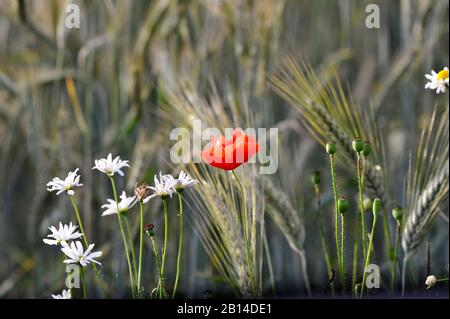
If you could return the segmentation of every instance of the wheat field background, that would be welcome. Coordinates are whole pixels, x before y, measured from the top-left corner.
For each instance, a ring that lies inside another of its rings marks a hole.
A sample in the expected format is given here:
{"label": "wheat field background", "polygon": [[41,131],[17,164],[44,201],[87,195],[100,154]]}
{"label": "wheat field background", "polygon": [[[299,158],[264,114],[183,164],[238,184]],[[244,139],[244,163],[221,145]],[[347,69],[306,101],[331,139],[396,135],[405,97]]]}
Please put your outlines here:
{"label": "wheat field background", "polygon": [[[443,135],[436,149],[431,146],[437,134],[433,130],[427,146],[419,147],[422,132],[431,126],[434,111],[436,126],[448,128],[448,92],[438,95],[424,89],[425,74],[449,65],[449,2],[445,0],[358,1],[352,0],[197,0],[105,1],[0,0],[0,298],[46,298],[64,286],[61,257],[42,243],[48,227],[62,220],[69,222],[72,208],[66,198],[49,193],[45,184],[54,176],[63,176],[79,166],[84,186],[77,196],[87,232],[104,254],[102,271],[113,297],[124,297],[127,293],[127,271],[121,248],[121,238],[114,220],[101,217],[101,205],[111,196],[108,180],[92,171],[93,161],[111,152],[129,160],[132,166],[118,182],[121,188],[132,191],[136,182],[152,182],[154,174],[180,170],[169,159],[170,146],[169,133],[175,127],[188,127],[193,117],[218,127],[250,126],[279,128],[279,167],[277,173],[259,178],[247,173],[245,184],[251,185],[255,214],[260,212],[264,226],[255,238],[255,263],[261,263],[258,274],[264,296],[307,297],[307,291],[302,267],[306,267],[313,295],[322,296],[328,277],[319,239],[314,192],[309,176],[316,169],[322,173],[322,208],[329,245],[333,248],[333,200],[327,154],[323,149],[324,135],[311,134],[312,120],[296,102],[315,85],[296,87],[296,70],[304,64],[323,77],[337,76],[347,99],[364,111],[371,107],[373,117],[360,124],[379,132],[380,150],[373,162],[383,170],[383,191],[389,199],[385,206],[387,231],[394,238],[396,225],[389,212],[396,204],[405,207],[405,216],[412,212],[412,193],[423,190],[432,173],[440,170],[444,157],[448,159],[448,133]],[[209,207],[228,210],[227,201],[216,203],[213,193],[204,204],[201,187],[187,197],[185,242],[180,294],[187,297],[203,297],[206,291],[218,296],[234,295],[229,282],[240,282],[238,259],[213,261],[211,250],[234,244],[232,237],[208,247],[208,230],[216,215],[207,213]],[[425,290],[425,278],[429,273],[448,278],[449,238],[448,211],[448,174],[439,201],[430,214],[432,219],[409,262],[406,285],[410,295],[448,297],[448,281],[430,292]],[[354,171],[345,161],[337,163],[338,185],[350,201],[351,215],[357,212],[357,186]],[[382,272],[382,287],[389,287],[391,265],[380,225],[374,244],[376,261]],[[151,243],[145,242],[144,279],[149,290],[156,282]],[[81,7],[80,29],[67,29],[64,25],[65,7],[72,2]],[[370,29],[365,26],[366,6],[374,2],[380,7],[380,29]],[[156,202],[146,208],[146,222],[162,224],[161,204]],[[171,220],[168,260],[176,259],[177,218]],[[411,158],[424,158],[424,164],[412,171],[419,178],[407,180]],[[345,130],[353,124],[335,116],[337,126]],[[139,228],[137,211],[130,221],[136,237]],[[207,174],[188,165],[187,171],[199,178]],[[351,256],[353,225],[349,222],[348,252]],[[176,263],[170,262],[167,271],[172,274]],[[428,150],[437,156],[422,157]],[[305,252],[305,266],[298,251]]]}

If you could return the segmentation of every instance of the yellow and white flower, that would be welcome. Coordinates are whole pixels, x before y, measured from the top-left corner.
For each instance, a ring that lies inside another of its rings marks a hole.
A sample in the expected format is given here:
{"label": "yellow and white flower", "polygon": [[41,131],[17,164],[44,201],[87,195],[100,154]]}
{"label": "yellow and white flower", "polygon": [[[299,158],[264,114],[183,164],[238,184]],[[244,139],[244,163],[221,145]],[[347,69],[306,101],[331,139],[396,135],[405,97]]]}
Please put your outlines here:
{"label": "yellow and white flower", "polygon": [[193,179],[187,174],[182,170],[179,175],[179,176],[176,180],[176,185],[175,183],[174,187],[176,191],[181,191],[185,189],[186,188],[190,188],[199,182],[197,180]]}
{"label": "yellow and white flower", "polygon": [[106,208],[102,215],[103,216],[117,214],[119,208],[119,212],[122,213],[126,212],[135,205],[137,201],[136,196],[127,197],[129,196],[127,196],[125,191],[124,190],[120,196],[120,200],[117,204],[114,199],[107,199],[108,203],[101,206],[102,208]]}
{"label": "yellow and white flower", "polygon": [[56,229],[56,227],[52,226],[49,227],[49,230],[53,233],[46,236],[52,239],[45,238],[43,239],[44,243],[48,244],[49,245],[56,245],[60,244],[62,245],[66,244],[70,240],[74,240],[79,238],[83,235],[77,231],[76,230],[78,226],[74,225],[70,222],[69,225],[63,225],[60,221],[59,225],[59,229]]}
{"label": "yellow and white flower", "polygon": [[130,167],[129,162],[128,160],[121,160],[119,156],[118,156],[113,159],[111,153],[109,153],[107,157],[97,160],[95,160],[95,166],[91,169],[96,169],[106,174],[111,177],[116,173],[117,173],[122,176],[124,176],[124,174],[121,169],[125,167]]}
{"label": "yellow and white flower", "polygon": [[433,70],[432,70],[430,74],[425,74],[425,77],[430,81],[426,83],[425,88],[426,89],[436,90],[436,94],[442,93],[440,92],[445,93],[446,91],[447,86],[449,86],[449,70],[447,67],[443,67],[445,68],[443,69],[437,73]]}
{"label": "yellow and white flower", "polygon": [[80,175],[76,175],[79,169],[78,168],[72,172],[69,172],[66,178],[63,180],[58,177],[54,177],[51,181],[47,183],[47,190],[50,192],[57,191],[56,195],[60,195],[63,192],[67,192],[68,196],[72,196],[75,194],[73,189],[76,187],[80,187],[84,185],[80,182]]}
{"label": "yellow and white flower", "polygon": [[152,190],[154,193],[143,200],[144,204],[154,197],[158,196],[162,198],[172,197],[172,195],[175,191],[174,187],[177,183],[177,181],[172,175],[168,174],[162,175],[161,171],[159,174],[160,178],[159,181],[156,175],[154,177],[154,186],[148,186],[148,189]]}
{"label": "yellow and white flower", "polygon": [[62,252],[69,258],[64,260],[64,263],[68,264],[77,263],[84,267],[91,263],[96,263],[101,265],[101,263],[94,259],[102,256],[102,252],[100,251],[95,252],[91,252],[95,245],[91,243],[85,251],[81,242],[79,241],[71,242],[70,246],[66,244],[61,248]]}

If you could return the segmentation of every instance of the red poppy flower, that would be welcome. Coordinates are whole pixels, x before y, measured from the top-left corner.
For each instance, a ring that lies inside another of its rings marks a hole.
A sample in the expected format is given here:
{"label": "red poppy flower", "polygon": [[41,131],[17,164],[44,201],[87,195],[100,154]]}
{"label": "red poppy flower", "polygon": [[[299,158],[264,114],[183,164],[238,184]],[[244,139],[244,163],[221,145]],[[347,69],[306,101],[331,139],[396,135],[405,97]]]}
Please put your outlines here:
{"label": "red poppy flower", "polygon": [[259,151],[259,144],[250,136],[239,130],[234,130],[232,138],[227,141],[223,135],[218,138],[212,135],[210,145],[211,146],[202,151],[202,157],[204,161],[212,166],[227,170],[233,170],[242,164],[246,162]]}

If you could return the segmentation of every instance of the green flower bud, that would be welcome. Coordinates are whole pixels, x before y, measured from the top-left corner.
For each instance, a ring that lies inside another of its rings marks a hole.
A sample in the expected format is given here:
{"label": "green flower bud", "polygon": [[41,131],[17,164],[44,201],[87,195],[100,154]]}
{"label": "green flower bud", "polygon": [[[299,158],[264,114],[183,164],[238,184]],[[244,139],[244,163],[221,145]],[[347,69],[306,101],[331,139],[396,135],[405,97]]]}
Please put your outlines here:
{"label": "green flower bud", "polygon": [[392,214],[393,218],[397,220],[398,221],[402,220],[403,216],[403,209],[400,207],[396,207],[392,210]]}
{"label": "green flower bud", "polygon": [[154,226],[153,224],[148,224],[146,225],[145,225],[144,229],[145,231],[148,236],[153,237],[155,235]]}
{"label": "green flower bud", "polygon": [[343,214],[347,212],[349,205],[348,200],[344,197],[340,197],[338,200],[338,209],[341,214]]}
{"label": "green flower bud", "polygon": [[367,142],[364,142],[362,153],[364,157],[366,157],[370,155],[371,151],[371,147],[370,142],[366,141]]}
{"label": "green flower bud", "polygon": [[363,150],[364,146],[364,144],[361,140],[361,139],[357,137],[357,138],[354,139],[352,143],[352,146],[355,152],[359,153]]}
{"label": "green flower bud", "polygon": [[319,171],[314,171],[311,175],[311,182],[315,185],[320,185],[321,180],[321,176]]}
{"label": "green flower bud", "polygon": [[382,208],[382,202],[379,198],[375,198],[373,202],[373,212],[374,216],[376,215],[377,217],[380,213]]}
{"label": "green flower bud", "polygon": [[329,155],[331,155],[335,154],[337,149],[336,148],[336,143],[333,141],[329,141],[331,142],[328,142],[326,146],[326,150]]}
{"label": "green flower bud", "polygon": [[373,203],[372,199],[368,197],[365,197],[363,200],[363,208],[365,212],[370,211],[372,209]]}

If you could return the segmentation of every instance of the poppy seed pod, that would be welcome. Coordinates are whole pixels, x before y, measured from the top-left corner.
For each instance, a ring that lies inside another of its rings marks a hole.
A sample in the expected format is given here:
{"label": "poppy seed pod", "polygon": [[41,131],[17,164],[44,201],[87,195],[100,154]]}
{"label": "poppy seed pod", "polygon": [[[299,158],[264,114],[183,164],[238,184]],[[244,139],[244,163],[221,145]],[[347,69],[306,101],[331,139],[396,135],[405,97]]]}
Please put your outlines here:
{"label": "poppy seed pod", "polygon": [[154,226],[153,224],[148,224],[146,225],[145,225],[144,229],[145,231],[148,236],[153,237],[155,235]]}
{"label": "poppy seed pod", "polygon": [[314,171],[311,175],[311,182],[315,185],[320,185],[321,180],[321,176],[319,171]]}
{"label": "poppy seed pod", "polygon": [[338,209],[341,214],[343,214],[347,212],[349,205],[348,200],[344,197],[340,197],[338,201]]}
{"label": "poppy seed pod", "polygon": [[359,153],[363,150],[364,146],[364,144],[361,140],[361,139],[357,137],[357,138],[354,139],[352,143],[352,146],[355,152]]}
{"label": "poppy seed pod", "polygon": [[333,141],[331,141],[326,144],[326,150],[329,155],[331,155],[335,154],[337,150],[336,147],[336,143]]}
{"label": "poppy seed pod", "polygon": [[382,202],[379,198],[375,198],[377,199],[374,199],[373,204],[373,212],[374,216],[378,216],[380,214],[382,207]]}
{"label": "poppy seed pod", "polygon": [[371,147],[370,142],[366,141],[367,142],[364,142],[362,153],[364,157],[366,157],[370,155],[371,151]]}
{"label": "poppy seed pod", "polygon": [[400,221],[403,217],[403,209],[400,207],[395,207],[392,211],[392,215],[395,220]]}
{"label": "poppy seed pod", "polygon": [[368,197],[365,197],[363,200],[363,208],[365,212],[370,211],[372,209],[373,203],[372,199]]}

